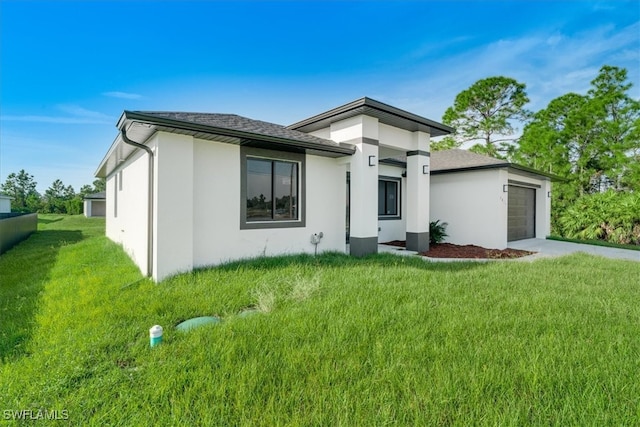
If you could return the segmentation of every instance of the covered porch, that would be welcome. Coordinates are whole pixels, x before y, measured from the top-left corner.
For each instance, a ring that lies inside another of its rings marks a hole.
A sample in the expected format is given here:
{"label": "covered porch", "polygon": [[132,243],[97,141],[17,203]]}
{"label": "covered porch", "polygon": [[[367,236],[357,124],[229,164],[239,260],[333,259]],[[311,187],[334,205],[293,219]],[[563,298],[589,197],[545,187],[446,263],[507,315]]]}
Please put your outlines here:
{"label": "covered porch", "polygon": [[288,127],[338,142],[349,144],[356,148],[354,155],[338,160],[346,164],[348,173],[347,219],[349,244],[349,253],[356,257],[378,252],[378,243],[388,240],[407,240],[407,250],[419,252],[429,250],[430,137],[450,134],[454,130],[445,125],[368,98],[363,98],[294,124]]}

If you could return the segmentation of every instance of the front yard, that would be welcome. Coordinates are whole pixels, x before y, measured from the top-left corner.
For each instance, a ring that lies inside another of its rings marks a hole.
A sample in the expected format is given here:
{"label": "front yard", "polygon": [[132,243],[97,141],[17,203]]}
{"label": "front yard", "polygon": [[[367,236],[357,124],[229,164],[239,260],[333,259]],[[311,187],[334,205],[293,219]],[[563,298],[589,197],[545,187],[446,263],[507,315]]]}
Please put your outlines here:
{"label": "front yard", "polygon": [[[37,234],[0,257],[0,379],[0,404],[5,420],[51,414],[66,417],[72,425],[616,425],[635,425],[640,418],[640,262],[606,260],[582,255],[531,262],[459,263],[429,263],[416,258],[379,255],[357,260],[340,254],[256,259],[180,275],[156,285],[143,278],[121,249],[103,236],[103,221],[78,217],[45,217]],[[224,322],[180,334],[174,326],[189,317],[219,315]],[[149,349],[148,329],[156,323],[165,327],[164,343]],[[237,315],[249,306],[258,310],[251,316]]]}

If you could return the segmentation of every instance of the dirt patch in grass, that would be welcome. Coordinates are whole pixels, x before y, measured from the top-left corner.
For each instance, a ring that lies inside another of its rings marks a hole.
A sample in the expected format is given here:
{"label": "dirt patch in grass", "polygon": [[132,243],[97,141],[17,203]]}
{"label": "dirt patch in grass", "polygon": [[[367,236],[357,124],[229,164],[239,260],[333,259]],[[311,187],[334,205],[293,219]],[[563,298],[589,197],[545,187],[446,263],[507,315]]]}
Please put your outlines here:
{"label": "dirt patch in grass", "polygon": [[[449,243],[440,243],[442,244],[431,245],[428,251],[420,253],[420,255],[433,258],[457,258],[480,259],[506,259],[523,257],[536,253],[534,252],[507,248],[502,250],[496,249],[489,249],[474,245],[457,245]],[[405,248],[406,241],[395,240],[383,244]]]}

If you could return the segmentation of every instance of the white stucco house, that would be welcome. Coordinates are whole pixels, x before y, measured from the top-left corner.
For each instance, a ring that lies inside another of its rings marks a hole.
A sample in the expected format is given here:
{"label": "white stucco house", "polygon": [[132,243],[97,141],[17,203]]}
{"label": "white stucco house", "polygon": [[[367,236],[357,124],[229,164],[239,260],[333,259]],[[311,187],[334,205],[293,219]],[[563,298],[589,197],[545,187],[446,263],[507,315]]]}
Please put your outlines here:
{"label": "white stucco house", "polygon": [[106,192],[102,192],[88,194],[84,196],[83,204],[83,208],[84,216],[88,218],[93,217],[106,217]]}
{"label": "white stucco house", "polygon": [[122,245],[142,271],[156,280],[197,267],[256,256],[307,252],[338,251],[360,256],[377,252],[378,243],[405,239],[409,250],[426,251],[429,244],[429,221],[437,219],[450,223],[447,232],[452,243],[470,243],[504,249],[508,240],[549,235],[550,177],[534,170],[461,150],[430,153],[430,138],[451,133],[453,128],[369,98],[362,98],[285,127],[230,114],[125,111],[117,123],[119,133],[96,171],[96,176],[106,178],[106,235]]}
{"label": "white stucco house", "polygon": [[4,194],[0,194],[0,213],[10,213],[11,211],[11,203],[12,197],[9,196]]}

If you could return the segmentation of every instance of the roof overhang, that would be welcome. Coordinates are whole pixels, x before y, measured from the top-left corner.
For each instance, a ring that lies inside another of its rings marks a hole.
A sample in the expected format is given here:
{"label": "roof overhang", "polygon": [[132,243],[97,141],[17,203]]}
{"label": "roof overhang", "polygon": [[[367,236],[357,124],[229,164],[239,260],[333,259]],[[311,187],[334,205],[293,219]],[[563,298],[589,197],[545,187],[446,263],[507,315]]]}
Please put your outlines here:
{"label": "roof overhang", "polygon": [[[117,124],[119,131],[126,130],[128,138],[144,145],[156,132],[165,132],[188,135],[200,139],[240,145],[245,145],[284,151],[297,152],[333,158],[349,156],[355,153],[355,147],[349,144],[337,143],[333,145],[315,143],[231,129],[223,128],[143,114],[139,112],[124,111]],[[125,144],[120,134],[116,138],[95,172],[96,177],[105,177],[113,171],[119,163],[126,161],[138,148]]]}
{"label": "roof overhang", "polygon": [[504,163],[490,164],[458,168],[442,169],[431,170],[431,175],[445,174],[450,173],[464,172],[494,169],[502,169],[506,168],[510,172],[539,179],[541,178],[553,181],[566,181],[566,179],[556,175],[540,171],[535,169],[505,161]]}
{"label": "roof overhang", "polygon": [[554,174],[544,172],[528,167],[516,164],[510,163],[509,168],[511,172],[526,176],[538,177],[543,176],[553,181],[558,182],[567,181],[567,179]]}
{"label": "roof overhang", "polygon": [[382,123],[409,131],[422,131],[430,134],[431,137],[447,135],[454,132],[454,128],[409,112],[369,98],[365,97],[290,125],[288,128],[308,133],[328,127],[334,122],[361,115],[365,115],[375,117]]}
{"label": "roof overhang", "polygon": [[84,200],[105,200],[106,198],[106,192],[98,192],[100,193],[87,194],[84,196]]}
{"label": "roof overhang", "polygon": [[[508,169],[509,172],[538,179],[548,179],[555,182],[562,181],[566,181],[566,179],[556,175],[540,171],[535,169],[505,161],[489,164],[460,167],[452,167],[444,169],[434,169],[433,160],[430,175],[435,175],[452,173],[469,172],[494,169]],[[406,168],[407,166],[406,160],[398,158],[390,158],[386,159],[381,159],[379,163],[399,167]]]}

